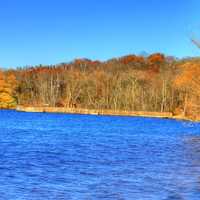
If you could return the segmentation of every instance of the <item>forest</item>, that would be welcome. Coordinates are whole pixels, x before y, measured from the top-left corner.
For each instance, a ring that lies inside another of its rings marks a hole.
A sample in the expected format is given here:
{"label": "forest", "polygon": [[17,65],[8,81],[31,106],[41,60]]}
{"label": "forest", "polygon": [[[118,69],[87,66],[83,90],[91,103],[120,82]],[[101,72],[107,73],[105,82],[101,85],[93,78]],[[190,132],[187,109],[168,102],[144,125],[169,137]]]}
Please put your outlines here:
{"label": "forest", "polygon": [[18,105],[29,106],[45,106],[58,107],[77,108],[121,110],[130,111],[144,111],[171,112],[175,115],[194,116],[200,116],[200,58],[177,59],[173,57],[168,57],[160,53],[156,53],[145,57],[143,56],[129,55],[104,61],[94,61],[87,59],[77,59],[69,63],[63,63],[55,65],[43,66],[45,65],[23,67],[23,68],[0,70],[0,108],[6,109],[9,108],[14,108]]}

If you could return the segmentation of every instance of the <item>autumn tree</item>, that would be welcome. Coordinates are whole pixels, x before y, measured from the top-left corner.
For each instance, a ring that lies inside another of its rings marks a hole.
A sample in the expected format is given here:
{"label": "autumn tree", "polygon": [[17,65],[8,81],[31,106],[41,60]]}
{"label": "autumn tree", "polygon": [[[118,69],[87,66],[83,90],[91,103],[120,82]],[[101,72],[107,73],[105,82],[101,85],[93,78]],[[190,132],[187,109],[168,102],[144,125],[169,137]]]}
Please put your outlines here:
{"label": "autumn tree", "polygon": [[14,90],[16,85],[15,78],[12,74],[7,75],[7,77],[1,70],[0,73],[0,108],[11,108],[16,106],[16,99],[14,97]]}
{"label": "autumn tree", "polygon": [[195,110],[196,113],[199,109],[199,105],[198,104],[200,97],[200,62],[198,61],[192,61],[181,64],[179,67],[180,72],[178,76],[176,77],[175,82],[175,86],[180,90],[183,97],[182,99],[183,103],[183,115],[192,114],[191,111],[194,110]]}

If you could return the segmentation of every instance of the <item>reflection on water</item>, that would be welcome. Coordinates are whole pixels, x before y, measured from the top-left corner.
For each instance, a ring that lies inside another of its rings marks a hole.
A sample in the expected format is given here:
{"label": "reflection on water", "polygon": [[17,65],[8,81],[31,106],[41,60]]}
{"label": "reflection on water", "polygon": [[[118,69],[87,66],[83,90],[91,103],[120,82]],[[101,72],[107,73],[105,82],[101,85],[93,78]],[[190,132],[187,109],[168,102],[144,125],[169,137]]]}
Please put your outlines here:
{"label": "reflection on water", "polygon": [[74,200],[78,199],[133,200],[200,200],[200,124],[196,123],[179,122],[172,120],[126,117],[116,117],[77,115],[70,115],[27,113],[19,113],[12,111],[0,111],[0,199],[12,200],[19,199],[37,200],[48,199],[52,200],[61,199]]}

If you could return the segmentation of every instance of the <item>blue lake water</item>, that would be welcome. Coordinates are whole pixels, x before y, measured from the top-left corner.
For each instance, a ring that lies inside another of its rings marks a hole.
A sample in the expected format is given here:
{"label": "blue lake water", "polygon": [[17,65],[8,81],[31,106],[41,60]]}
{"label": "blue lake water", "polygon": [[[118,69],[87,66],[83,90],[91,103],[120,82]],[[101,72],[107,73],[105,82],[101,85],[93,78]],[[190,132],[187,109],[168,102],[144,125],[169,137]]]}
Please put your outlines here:
{"label": "blue lake water", "polygon": [[196,123],[159,119],[131,117],[118,117],[62,114],[26,113],[11,111],[0,111],[0,200],[44,200],[105,200],[200,200],[200,124]]}

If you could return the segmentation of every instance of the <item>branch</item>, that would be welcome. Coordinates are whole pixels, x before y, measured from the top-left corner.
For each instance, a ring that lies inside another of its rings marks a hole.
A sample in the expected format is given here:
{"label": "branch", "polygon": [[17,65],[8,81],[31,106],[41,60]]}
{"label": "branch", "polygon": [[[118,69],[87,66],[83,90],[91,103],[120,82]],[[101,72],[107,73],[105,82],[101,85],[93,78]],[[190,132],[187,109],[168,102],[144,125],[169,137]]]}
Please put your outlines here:
{"label": "branch", "polygon": [[193,44],[197,46],[199,49],[200,47],[200,41],[197,40],[193,38],[191,40]]}

